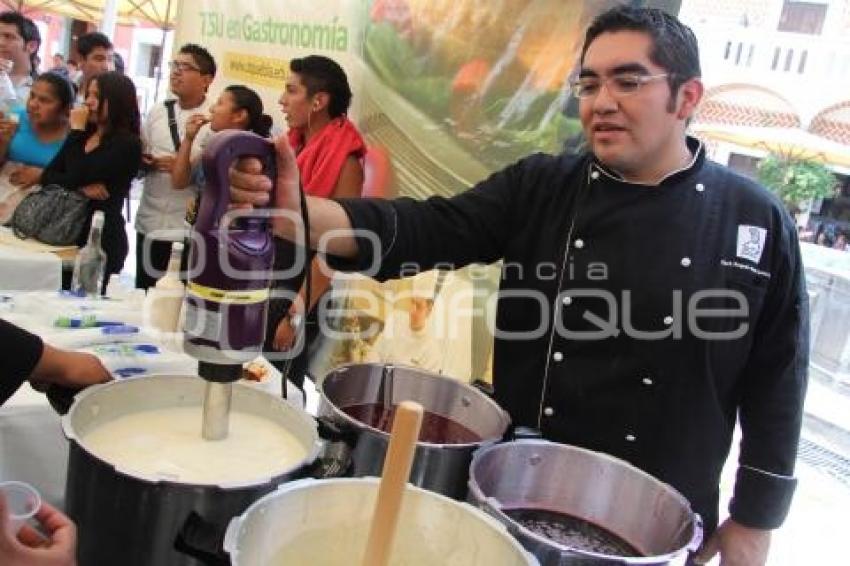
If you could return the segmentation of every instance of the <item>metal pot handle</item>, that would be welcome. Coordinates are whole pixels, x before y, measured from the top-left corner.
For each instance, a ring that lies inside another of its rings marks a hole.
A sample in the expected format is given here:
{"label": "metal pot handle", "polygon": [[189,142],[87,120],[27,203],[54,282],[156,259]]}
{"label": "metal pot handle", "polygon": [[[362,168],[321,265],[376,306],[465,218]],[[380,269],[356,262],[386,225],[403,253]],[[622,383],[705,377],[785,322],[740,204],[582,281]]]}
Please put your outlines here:
{"label": "metal pot handle", "polygon": [[507,437],[511,440],[542,440],[543,438],[542,431],[534,427],[520,426],[516,426],[508,431]]}
{"label": "metal pot handle", "polygon": [[317,479],[323,479],[348,476],[353,463],[352,452],[356,446],[358,437],[357,432],[343,427],[323,416],[316,417],[319,436],[325,443],[322,453],[308,469],[307,476]]}
{"label": "metal pot handle", "polygon": [[209,566],[231,566],[229,555],[223,550],[224,534],[219,527],[207,521],[193,510],[187,517],[183,525],[180,529],[174,541],[174,549],[188,556],[192,557]]}

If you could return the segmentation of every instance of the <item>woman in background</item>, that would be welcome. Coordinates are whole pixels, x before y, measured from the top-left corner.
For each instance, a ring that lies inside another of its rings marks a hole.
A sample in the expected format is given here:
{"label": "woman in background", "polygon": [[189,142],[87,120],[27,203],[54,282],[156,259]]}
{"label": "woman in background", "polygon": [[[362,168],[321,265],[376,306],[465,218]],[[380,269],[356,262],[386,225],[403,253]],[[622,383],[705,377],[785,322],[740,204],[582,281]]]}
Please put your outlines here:
{"label": "woman in background", "polygon": [[[130,78],[115,72],[107,72],[96,77],[89,83],[84,106],[72,110],[70,118],[71,131],[61,150],[41,175],[41,185],[57,184],[69,190],[78,190],[90,199],[90,213],[99,210],[104,212],[105,220],[102,238],[102,247],[107,257],[103,288],[111,273],[120,273],[129,249],[124,225],[123,204],[128,195],[131,182],[138,171],[141,161],[140,120],[135,87]],[[83,246],[87,237],[91,213],[78,243]]]}
{"label": "woman in background", "polygon": [[[345,72],[335,61],[322,56],[313,55],[290,61],[291,72],[280,100],[289,130],[288,134],[289,142],[295,152],[302,184],[306,194],[327,198],[349,198],[361,196],[364,180],[363,159],[367,151],[362,136],[346,115],[351,103],[352,93]],[[286,364],[271,360],[277,368],[283,370],[286,377],[301,389],[307,369],[307,349],[319,331],[315,322],[315,307],[332,282],[327,269],[317,257],[311,263],[310,305],[305,304],[307,292],[302,282],[283,282],[283,286],[300,284],[298,295],[295,301],[280,300],[270,303],[266,351],[287,351],[294,346],[296,328],[306,322],[306,343],[294,360]],[[291,244],[277,239],[276,270],[287,269],[293,253]]]}
{"label": "woman in background", "polygon": [[34,81],[26,106],[26,113],[0,117],[0,162],[4,165],[0,181],[0,224],[8,221],[15,208],[31,188],[39,182],[43,169],[58,153],[68,134],[68,116],[74,97],[73,87],[66,79],[57,74],[48,72],[41,75]]}
{"label": "woman in background", "polygon": [[[202,126],[208,123],[212,133],[232,129],[249,131],[268,138],[273,120],[263,112],[263,102],[254,90],[242,85],[231,85],[226,87],[210,110],[209,118],[203,114],[196,114],[187,119],[185,136],[178,151],[172,171],[172,187],[179,191],[190,185],[195,185],[202,189],[204,184],[203,171],[200,165],[200,152],[195,151],[193,156],[193,143]],[[194,219],[190,210],[190,221]]]}

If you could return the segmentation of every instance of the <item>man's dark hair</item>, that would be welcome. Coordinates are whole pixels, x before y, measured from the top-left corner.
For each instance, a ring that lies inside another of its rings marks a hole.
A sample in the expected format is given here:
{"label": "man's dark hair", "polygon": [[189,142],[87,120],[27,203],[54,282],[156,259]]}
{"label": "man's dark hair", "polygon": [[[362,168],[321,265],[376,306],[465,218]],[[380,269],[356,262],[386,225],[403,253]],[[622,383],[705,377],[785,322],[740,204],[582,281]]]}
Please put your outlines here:
{"label": "man's dark hair", "polygon": [[13,11],[0,12],[0,23],[16,26],[19,34],[22,38],[25,45],[30,42],[36,42],[36,50],[30,54],[30,65],[31,63],[30,75],[34,78],[38,75],[37,55],[38,49],[41,44],[41,38],[39,30],[33,21],[19,12]]}
{"label": "man's dark hair", "polygon": [[649,55],[651,61],[664,69],[669,75],[667,79],[672,93],[670,104],[671,110],[675,103],[675,96],[680,86],[690,79],[701,76],[698,43],[693,31],[676,18],[663,10],[652,8],[639,8],[623,5],[611,9],[596,17],[587,30],[581,53],[581,62],[584,62],[585,55],[591,43],[601,34],[622,31],[634,31],[646,33],[651,37],[653,45]]}
{"label": "man's dark hair", "polygon": [[91,32],[80,36],[77,40],[77,51],[82,58],[87,58],[92,51],[97,48],[103,48],[108,50],[113,49],[113,44],[106,35],[100,32]]}
{"label": "man's dark hair", "polygon": [[199,45],[190,43],[184,45],[179,49],[179,53],[190,55],[194,60],[203,75],[209,75],[213,77],[216,75],[217,69],[216,63],[214,58],[208,50]]}
{"label": "man's dark hair", "polygon": [[318,92],[327,92],[331,98],[328,107],[329,114],[333,119],[346,113],[350,105],[352,94],[345,72],[336,62],[326,57],[315,55],[311,55],[300,59],[292,59],[290,63],[290,70],[299,75],[307,91],[308,95],[312,96]]}

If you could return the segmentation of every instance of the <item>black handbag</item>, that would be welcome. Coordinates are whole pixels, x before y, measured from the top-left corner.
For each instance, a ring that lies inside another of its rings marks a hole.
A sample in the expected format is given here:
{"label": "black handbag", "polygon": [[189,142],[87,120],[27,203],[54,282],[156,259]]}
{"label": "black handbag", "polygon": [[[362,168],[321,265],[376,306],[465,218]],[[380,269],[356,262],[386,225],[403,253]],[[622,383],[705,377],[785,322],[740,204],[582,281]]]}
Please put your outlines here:
{"label": "black handbag", "polygon": [[89,212],[89,199],[79,192],[68,190],[58,185],[47,185],[25,197],[16,208],[10,223],[15,235],[21,238],[33,238],[46,244],[59,246],[76,245],[87,220]]}

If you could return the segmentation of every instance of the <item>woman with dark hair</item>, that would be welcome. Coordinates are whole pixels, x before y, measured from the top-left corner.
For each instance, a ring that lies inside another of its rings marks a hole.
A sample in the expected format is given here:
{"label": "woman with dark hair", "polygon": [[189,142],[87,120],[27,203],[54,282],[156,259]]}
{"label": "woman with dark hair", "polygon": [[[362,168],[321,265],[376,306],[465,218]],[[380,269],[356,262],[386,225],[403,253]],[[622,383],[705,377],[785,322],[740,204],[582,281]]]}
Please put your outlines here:
{"label": "woman with dark hair", "polygon": [[[289,127],[288,140],[294,150],[302,184],[306,194],[327,198],[349,198],[361,196],[364,179],[363,161],[366,151],[364,140],[346,114],[351,102],[352,94],[345,72],[335,61],[322,56],[312,55],[290,61],[290,73],[279,101]],[[290,363],[283,364],[272,360],[279,369],[288,371],[287,378],[300,388],[307,370],[307,348],[318,333],[314,308],[331,285],[330,270],[316,257],[311,263],[311,286],[309,292],[310,305],[306,305],[307,291],[302,283],[295,301],[280,300],[270,303],[266,351],[287,351],[293,347],[297,328],[306,323],[306,341],[300,354]],[[275,270],[291,268],[287,263],[292,257],[292,244],[278,240]],[[289,288],[294,282],[281,282],[282,287]]]}
{"label": "woman with dark hair", "polygon": [[[68,130],[68,118],[74,95],[73,86],[63,77],[51,71],[39,76],[33,84],[26,106],[26,112],[6,117],[0,123],[0,162],[11,161],[17,162],[37,168],[39,176],[42,169],[55,157],[65,140]],[[34,184],[37,178],[29,179],[35,173],[30,171],[30,175],[23,175],[21,180],[33,181],[19,183],[28,186]]]}
{"label": "woman with dark hair", "polygon": [[[131,182],[139,169],[142,149],[139,134],[140,120],[135,87],[130,78],[115,72],[107,72],[96,77],[89,83],[84,106],[72,109],[70,117],[71,132],[61,150],[44,171],[41,178],[41,185],[56,184],[82,193],[90,199],[90,211],[104,211],[105,221],[102,237],[102,246],[107,258],[103,286],[111,274],[120,272],[129,249],[124,227],[123,204],[128,195]],[[86,242],[91,215],[81,235],[80,246]]]}
{"label": "woman with dark hair", "polygon": [[49,72],[40,75],[32,85],[26,107],[26,111],[0,117],[0,161],[4,166],[0,179],[0,223],[8,222],[17,205],[40,180],[44,167],[56,156],[67,137],[69,112],[74,96],[73,87],[65,78],[57,74]]}
{"label": "woman with dark hair", "polygon": [[215,132],[232,129],[249,131],[268,138],[273,120],[265,114],[262,101],[255,91],[243,85],[229,85],[221,94],[217,100],[210,108],[210,115],[195,114],[187,120],[185,135],[178,152],[171,172],[173,189],[181,190],[192,184],[202,189],[204,182],[202,169],[199,164],[200,154],[197,147],[193,153],[193,143],[202,126],[209,124],[210,131]]}

